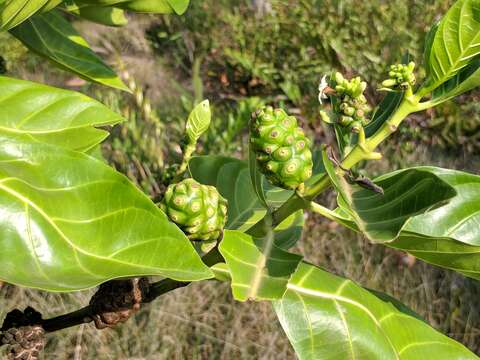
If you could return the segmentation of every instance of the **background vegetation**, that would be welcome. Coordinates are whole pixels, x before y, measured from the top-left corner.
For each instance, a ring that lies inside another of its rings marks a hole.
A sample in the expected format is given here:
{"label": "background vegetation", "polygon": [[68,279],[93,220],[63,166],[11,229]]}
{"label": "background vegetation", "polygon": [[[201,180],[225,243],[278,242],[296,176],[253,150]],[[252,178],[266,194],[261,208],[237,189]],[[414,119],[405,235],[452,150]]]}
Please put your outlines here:
{"label": "background vegetation", "polygon": [[[65,87],[80,89],[125,115],[129,121],[115,128],[101,151],[108,161],[131,178],[153,198],[159,199],[167,179],[163,167],[179,160],[181,134],[186,116],[196,101],[207,97],[213,104],[214,117],[212,129],[203,139],[200,152],[244,156],[246,127],[251,112],[264,102],[283,106],[298,117],[317,144],[331,142],[333,134],[319,122],[317,88],[322,75],[336,69],[348,74],[359,74],[371,84],[367,97],[372,104],[382,97],[374,90],[384,76],[386,63],[395,62],[407,51],[421,63],[423,39],[428,28],[452,4],[452,0],[236,0],[195,0],[185,16],[134,16],[127,27],[114,30],[77,21],[75,25],[114,66],[120,69],[135,96],[95,86],[51,69],[7,34],[0,34],[0,72]],[[115,329],[98,332],[89,325],[64,331],[61,336],[50,338],[45,354],[45,359],[291,359],[295,357],[268,303],[242,304],[233,302],[226,284],[210,283],[196,284],[169,294],[143,310],[126,324]],[[480,284],[448,271],[435,268],[395,251],[372,245],[351,232],[312,216],[307,219],[304,239],[296,250],[309,260],[339,274],[350,277],[368,287],[386,292],[400,299],[426,318],[432,325],[480,354]],[[428,113],[413,116],[388,145],[386,160],[372,164],[364,171],[371,176],[406,165],[431,164],[479,173],[480,119],[479,92],[473,92]],[[92,292],[69,295],[50,294],[4,285],[0,290],[0,318],[13,308],[33,305],[47,317],[85,306]]]}

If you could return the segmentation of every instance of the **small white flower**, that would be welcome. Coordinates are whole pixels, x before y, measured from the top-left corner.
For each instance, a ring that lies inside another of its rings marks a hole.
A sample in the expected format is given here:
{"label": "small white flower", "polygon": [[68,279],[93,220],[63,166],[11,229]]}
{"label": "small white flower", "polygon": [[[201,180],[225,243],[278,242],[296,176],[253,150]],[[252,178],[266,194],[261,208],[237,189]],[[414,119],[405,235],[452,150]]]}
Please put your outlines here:
{"label": "small white flower", "polygon": [[320,104],[323,104],[322,100],[329,98],[326,96],[325,91],[329,86],[327,80],[326,81],[327,75],[324,75],[322,78],[318,88],[319,90],[318,101],[319,99]]}

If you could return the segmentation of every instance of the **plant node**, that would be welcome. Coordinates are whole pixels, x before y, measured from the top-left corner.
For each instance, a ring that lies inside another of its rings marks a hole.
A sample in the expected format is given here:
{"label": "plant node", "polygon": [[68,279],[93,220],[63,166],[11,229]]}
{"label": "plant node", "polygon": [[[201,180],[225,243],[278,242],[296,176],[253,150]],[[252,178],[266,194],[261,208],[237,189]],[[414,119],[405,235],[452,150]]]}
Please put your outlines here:
{"label": "plant node", "polygon": [[134,278],[136,279],[110,281],[101,285],[99,289],[90,300],[90,304],[92,312],[91,316],[97,329],[103,329],[109,327],[113,327],[128,320],[133,314],[139,310],[143,299],[147,297],[149,288],[149,283],[147,278]]}

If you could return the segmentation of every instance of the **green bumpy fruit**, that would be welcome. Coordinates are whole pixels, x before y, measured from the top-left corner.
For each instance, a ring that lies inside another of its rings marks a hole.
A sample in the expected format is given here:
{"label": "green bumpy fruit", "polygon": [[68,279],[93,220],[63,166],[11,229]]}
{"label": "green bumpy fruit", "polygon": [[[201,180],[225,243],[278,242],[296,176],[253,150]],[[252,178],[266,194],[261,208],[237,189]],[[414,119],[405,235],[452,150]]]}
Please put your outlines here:
{"label": "green bumpy fruit", "polygon": [[303,130],[298,126],[296,118],[287,114],[284,110],[270,107],[265,107],[253,114],[250,126],[250,139],[260,170],[272,184],[287,189],[295,189],[306,180],[311,177],[313,165],[309,139],[305,137]]}
{"label": "green bumpy fruit", "polygon": [[169,218],[181,228],[190,240],[205,241],[217,240],[219,238],[227,220],[227,200],[222,197],[214,186],[203,185],[192,179],[185,179],[179,183],[170,185],[167,190],[161,205],[162,210],[166,213]]}

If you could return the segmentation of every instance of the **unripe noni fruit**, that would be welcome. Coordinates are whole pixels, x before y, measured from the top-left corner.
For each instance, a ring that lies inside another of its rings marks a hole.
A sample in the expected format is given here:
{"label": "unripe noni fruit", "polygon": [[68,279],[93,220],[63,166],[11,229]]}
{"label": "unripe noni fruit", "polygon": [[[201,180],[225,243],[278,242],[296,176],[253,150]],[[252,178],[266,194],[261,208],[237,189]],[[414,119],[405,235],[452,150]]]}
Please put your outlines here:
{"label": "unripe noni fruit", "polygon": [[182,229],[190,240],[207,241],[218,239],[226,223],[227,217],[227,201],[219,193],[215,187],[201,184],[193,179],[185,179],[179,183],[173,184],[168,187],[161,205],[162,210],[168,215],[168,217]]}
{"label": "unripe noni fruit", "polygon": [[309,139],[305,137],[303,130],[298,125],[296,118],[287,114],[284,110],[270,107],[264,107],[253,114],[250,126],[250,139],[260,170],[273,185],[288,189],[295,189],[306,180],[311,177],[313,165]]}

